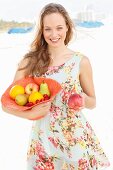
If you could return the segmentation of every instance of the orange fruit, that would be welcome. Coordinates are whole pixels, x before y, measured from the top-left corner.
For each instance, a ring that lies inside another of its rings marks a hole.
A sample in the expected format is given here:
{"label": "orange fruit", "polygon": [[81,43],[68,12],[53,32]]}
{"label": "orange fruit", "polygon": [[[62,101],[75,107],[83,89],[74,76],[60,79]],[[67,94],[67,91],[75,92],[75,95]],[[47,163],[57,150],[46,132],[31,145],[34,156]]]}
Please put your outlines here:
{"label": "orange fruit", "polygon": [[35,100],[39,100],[43,99],[43,95],[39,92],[32,92],[34,93],[30,94],[28,101],[34,103],[37,101]]}
{"label": "orange fruit", "polygon": [[24,94],[25,92],[24,87],[20,85],[15,85],[10,89],[9,94],[12,99],[16,99],[14,98],[19,94]]}

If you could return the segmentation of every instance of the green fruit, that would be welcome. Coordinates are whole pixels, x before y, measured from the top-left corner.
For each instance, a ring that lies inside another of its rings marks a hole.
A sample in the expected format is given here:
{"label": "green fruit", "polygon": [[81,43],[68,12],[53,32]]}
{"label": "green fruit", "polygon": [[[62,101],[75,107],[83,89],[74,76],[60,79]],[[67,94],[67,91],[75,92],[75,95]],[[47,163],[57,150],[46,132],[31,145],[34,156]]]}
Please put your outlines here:
{"label": "green fruit", "polygon": [[39,91],[42,95],[47,94],[49,97],[50,95],[50,91],[47,83],[43,82],[40,84],[40,90]]}
{"label": "green fruit", "polygon": [[15,101],[18,105],[23,106],[28,102],[28,98],[26,94],[19,94],[15,97]]}

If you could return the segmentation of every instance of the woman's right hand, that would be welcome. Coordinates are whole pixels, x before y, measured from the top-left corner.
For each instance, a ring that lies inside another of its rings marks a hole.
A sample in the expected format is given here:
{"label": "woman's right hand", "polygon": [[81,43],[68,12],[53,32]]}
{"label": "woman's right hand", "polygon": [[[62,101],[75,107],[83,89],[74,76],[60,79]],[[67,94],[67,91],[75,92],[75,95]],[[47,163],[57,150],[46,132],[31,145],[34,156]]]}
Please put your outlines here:
{"label": "woman's right hand", "polygon": [[31,113],[29,117],[30,120],[36,120],[47,115],[49,113],[51,105],[51,101],[44,103],[34,106],[31,110]]}

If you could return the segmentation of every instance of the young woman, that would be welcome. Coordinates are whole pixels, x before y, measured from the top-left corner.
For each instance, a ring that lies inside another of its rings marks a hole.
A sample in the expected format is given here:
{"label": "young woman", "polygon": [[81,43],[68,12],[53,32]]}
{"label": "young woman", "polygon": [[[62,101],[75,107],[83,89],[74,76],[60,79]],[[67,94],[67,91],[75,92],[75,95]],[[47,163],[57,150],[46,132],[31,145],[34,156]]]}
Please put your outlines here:
{"label": "young woman", "polygon": [[56,97],[50,102],[38,105],[27,111],[19,112],[5,108],[3,106],[3,110],[11,114],[22,117],[28,119],[33,119],[41,116],[45,116],[43,118],[38,120],[34,121],[32,131],[28,153],[28,164],[27,169],[30,170],[95,170],[108,167],[109,166],[109,162],[93,130],[81,111],[82,109],[75,111],[69,108],[67,102],[70,95],[75,92],[82,94],[84,106],[85,108],[92,109],[96,106],[96,100],[91,65],[89,60],[87,57],[68,48],[68,44],[73,36],[73,31],[74,27],[72,22],[67,12],[63,6],[59,4],[50,3],[43,8],[40,15],[40,21],[36,37],[32,44],[30,52],[26,54],[20,63],[15,76],[14,81],[25,77],[26,76],[35,76],[40,77],[40,76],[54,79],[60,83],[62,87],[62,89]]}

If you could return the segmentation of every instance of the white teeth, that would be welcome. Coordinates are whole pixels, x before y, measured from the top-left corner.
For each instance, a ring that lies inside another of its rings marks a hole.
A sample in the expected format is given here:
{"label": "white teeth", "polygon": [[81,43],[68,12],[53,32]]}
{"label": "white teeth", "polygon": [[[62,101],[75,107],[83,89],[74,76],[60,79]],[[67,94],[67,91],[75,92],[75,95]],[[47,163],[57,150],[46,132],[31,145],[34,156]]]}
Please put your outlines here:
{"label": "white teeth", "polygon": [[55,42],[59,40],[60,39],[53,39],[55,40],[50,40],[54,42]]}

